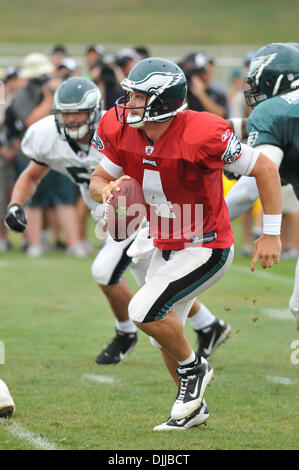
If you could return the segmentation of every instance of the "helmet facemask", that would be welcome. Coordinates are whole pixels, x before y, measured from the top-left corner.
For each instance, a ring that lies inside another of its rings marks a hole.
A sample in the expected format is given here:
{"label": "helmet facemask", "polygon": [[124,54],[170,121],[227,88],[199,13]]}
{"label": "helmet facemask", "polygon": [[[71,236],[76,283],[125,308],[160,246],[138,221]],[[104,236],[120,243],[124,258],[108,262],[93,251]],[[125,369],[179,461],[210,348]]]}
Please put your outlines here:
{"label": "helmet facemask", "polygon": [[[182,70],[174,63],[165,59],[153,58],[148,58],[137,63],[130,72],[128,77],[120,83],[126,94],[118,99],[115,104],[115,108],[117,120],[123,124],[128,124],[133,127],[142,127],[145,122],[166,122],[188,106],[184,103],[186,95],[187,86],[185,76]],[[145,95],[145,103],[141,106],[135,107],[127,106],[131,93],[141,93]],[[132,111],[140,109],[143,111],[142,115],[137,115]]]}
{"label": "helmet facemask", "polygon": [[251,61],[247,79],[246,81],[250,88],[244,92],[246,102],[251,108],[266,100],[298,87],[299,71],[299,53],[298,48],[286,43],[273,43],[265,46],[255,53]]}
{"label": "helmet facemask", "polygon": [[[127,105],[131,98],[132,91],[126,91],[124,95],[117,100],[115,104],[115,109],[118,121],[124,124],[128,124],[132,127],[139,128],[144,126],[145,122],[150,121],[163,122],[169,119],[174,115],[173,112],[167,112],[168,105],[163,105],[162,100],[156,95],[142,92],[146,97],[144,106],[140,106],[132,107]],[[142,115],[131,113],[135,110],[144,110]]]}
{"label": "helmet facemask", "polygon": [[259,92],[258,87],[254,79],[250,77],[246,78],[246,82],[249,86],[250,87],[248,90],[244,90],[244,95],[246,103],[249,107],[254,107],[261,102],[266,100],[268,96],[264,93]]}
{"label": "helmet facemask", "polygon": [[[82,110],[81,109],[78,111],[71,110],[69,111],[64,110],[54,111],[56,125],[59,130],[60,134],[66,138],[70,138],[72,140],[79,141],[83,139],[89,135],[93,135],[97,123],[99,119],[95,109],[91,110],[90,109]],[[71,122],[66,123],[64,119],[64,115],[71,114],[84,113],[84,112],[88,113],[88,118],[81,121],[77,121]]]}
{"label": "helmet facemask", "polygon": [[[53,112],[57,129],[62,138],[68,140],[79,141],[93,135],[100,117],[100,114],[103,108],[103,101],[100,91],[96,85],[88,79],[81,77],[72,77],[61,84],[54,94]],[[87,117],[82,117],[82,121],[65,122],[64,116],[71,114],[78,114],[87,113]]]}

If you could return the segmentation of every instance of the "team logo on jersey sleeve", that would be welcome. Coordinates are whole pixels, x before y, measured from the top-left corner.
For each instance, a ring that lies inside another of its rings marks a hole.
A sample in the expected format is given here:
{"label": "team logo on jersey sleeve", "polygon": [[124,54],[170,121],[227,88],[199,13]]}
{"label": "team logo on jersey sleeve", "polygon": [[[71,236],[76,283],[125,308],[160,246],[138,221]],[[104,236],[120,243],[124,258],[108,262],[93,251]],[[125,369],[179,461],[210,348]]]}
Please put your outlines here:
{"label": "team logo on jersey sleeve", "polygon": [[255,132],[250,132],[248,136],[247,145],[251,147],[253,147],[258,137],[259,133],[258,131],[253,131]]}
{"label": "team logo on jersey sleeve", "polygon": [[104,149],[104,144],[102,140],[97,133],[96,131],[93,137],[91,142],[94,147],[99,151]]}
{"label": "team logo on jersey sleeve", "polygon": [[225,161],[227,163],[232,163],[238,159],[241,155],[242,151],[241,147],[241,143],[238,137],[233,133],[232,133],[227,144],[227,145],[226,149],[221,158],[221,160]]}
{"label": "team logo on jersey sleeve", "polygon": [[232,132],[230,129],[228,129],[222,134],[221,138],[222,142],[225,142],[230,136]]}

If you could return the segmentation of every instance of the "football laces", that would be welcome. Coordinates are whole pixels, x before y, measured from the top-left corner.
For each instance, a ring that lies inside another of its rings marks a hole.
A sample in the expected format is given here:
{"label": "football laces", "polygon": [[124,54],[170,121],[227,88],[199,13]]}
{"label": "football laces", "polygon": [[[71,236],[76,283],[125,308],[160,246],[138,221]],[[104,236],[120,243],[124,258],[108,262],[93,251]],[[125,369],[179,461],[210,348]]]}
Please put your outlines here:
{"label": "football laces", "polygon": [[104,217],[104,221],[107,222],[108,212],[111,198],[109,197],[106,202],[105,205]]}

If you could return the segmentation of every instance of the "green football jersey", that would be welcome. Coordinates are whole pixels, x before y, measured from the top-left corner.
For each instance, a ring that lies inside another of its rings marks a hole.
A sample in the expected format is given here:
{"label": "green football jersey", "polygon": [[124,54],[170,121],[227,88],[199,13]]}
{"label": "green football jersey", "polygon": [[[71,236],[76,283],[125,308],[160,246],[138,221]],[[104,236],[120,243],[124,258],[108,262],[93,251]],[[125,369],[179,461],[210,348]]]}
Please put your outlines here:
{"label": "green football jersey", "polygon": [[271,98],[262,102],[256,106],[250,115],[247,122],[248,144],[253,147],[264,144],[270,144],[278,147],[283,151],[284,155],[279,171],[282,178],[292,184],[297,197],[299,200],[299,89]]}

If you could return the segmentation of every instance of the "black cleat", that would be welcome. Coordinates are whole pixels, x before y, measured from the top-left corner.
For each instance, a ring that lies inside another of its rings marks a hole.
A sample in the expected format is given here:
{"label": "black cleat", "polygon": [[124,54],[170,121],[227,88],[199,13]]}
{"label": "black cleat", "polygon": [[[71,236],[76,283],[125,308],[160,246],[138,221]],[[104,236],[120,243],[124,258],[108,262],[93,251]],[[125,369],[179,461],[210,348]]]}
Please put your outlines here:
{"label": "black cleat", "polygon": [[205,400],[203,399],[201,406],[191,414],[188,416],[179,420],[175,420],[170,417],[167,421],[157,426],[152,430],[156,431],[180,430],[186,430],[192,427],[197,427],[204,423],[208,420],[209,416],[209,411],[206,404]]}
{"label": "black cleat", "polygon": [[116,335],[108,346],[96,357],[95,362],[100,365],[105,364],[115,364],[120,363],[135,346],[137,343],[137,333],[125,333],[116,329]]}
{"label": "black cleat", "polygon": [[209,359],[212,355],[216,348],[229,337],[231,331],[231,327],[222,320],[216,319],[212,324],[204,328],[199,330],[194,330],[197,334],[198,344],[197,355],[204,358]]}
{"label": "black cleat", "polygon": [[206,388],[213,376],[213,369],[205,358],[201,358],[201,362],[192,367],[186,367],[179,365],[177,368],[177,372],[179,376],[179,383],[177,396],[171,411],[171,418],[175,420],[179,420],[188,416],[200,407],[203,400],[203,396]]}

